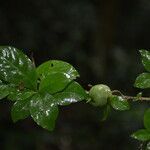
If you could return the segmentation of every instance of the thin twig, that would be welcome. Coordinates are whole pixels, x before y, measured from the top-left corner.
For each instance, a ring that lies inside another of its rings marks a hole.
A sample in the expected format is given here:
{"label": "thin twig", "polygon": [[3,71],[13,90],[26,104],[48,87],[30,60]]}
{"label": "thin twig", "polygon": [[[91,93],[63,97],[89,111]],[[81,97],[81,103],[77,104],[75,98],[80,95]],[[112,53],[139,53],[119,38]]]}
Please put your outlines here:
{"label": "thin twig", "polygon": [[150,97],[139,97],[139,98],[132,96],[126,96],[124,95],[121,97],[127,100],[136,100],[136,99],[140,101],[150,101]]}
{"label": "thin twig", "polygon": [[130,96],[124,95],[118,90],[114,90],[113,89],[112,94],[116,94],[114,93],[118,94],[123,98],[127,100],[131,100],[144,101],[150,101],[150,97],[142,97]]}
{"label": "thin twig", "polygon": [[118,90],[114,90],[113,89],[112,94],[116,94],[115,93],[120,95],[121,96],[125,96]]}

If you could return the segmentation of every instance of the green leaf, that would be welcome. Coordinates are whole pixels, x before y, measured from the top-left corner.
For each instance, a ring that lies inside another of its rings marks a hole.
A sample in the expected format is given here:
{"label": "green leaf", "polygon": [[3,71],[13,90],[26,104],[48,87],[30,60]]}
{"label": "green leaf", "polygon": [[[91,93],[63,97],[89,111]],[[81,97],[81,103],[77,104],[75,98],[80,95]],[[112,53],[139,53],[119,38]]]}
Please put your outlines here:
{"label": "green leaf", "polygon": [[53,96],[54,96],[56,104],[61,105],[69,105],[69,104],[84,100],[85,98],[86,100],[88,96],[83,88],[76,82],[71,82],[62,92],[54,94]]}
{"label": "green leaf", "polygon": [[17,122],[19,120],[27,118],[30,114],[29,107],[30,109],[30,99],[25,99],[27,100],[17,101],[16,101],[12,107],[11,111],[11,115],[13,122]]}
{"label": "green leaf", "polygon": [[57,105],[54,104],[54,97],[49,94],[41,95],[37,94],[33,96],[31,100],[30,109],[30,113],[35,122],[42,127],[50,131],[52,131],[53,130],[55,126],[55,122],[57,118],[58,114],[58,109]]}
{"label": "green leaf", "polygon": [[131,135],[132,138],[142,141],[146,141],[150,140],[150,132],[149,132],[145,129],[141,129],[137,131]]}
{"label": "green leaf", "polygon": [[73,66],[66,62],[58,60],[52,60],[48,61],[42,64],[37,68],[37,72],[38,76],[44,78],[42,77],[46,77],[49,73],[62,73],[66,74],[67,78],[73,79],[77,79],[75,78],[79,77],[79,73],[77,71]]}
{"label": "green leaf", "polygon": [[13,47],[8,46],[0,46],[0,78],[10,83],[14,83],[16,85],[21,85],[28,88],[32,89],[36,89],[37,79],[36,71],[34,66],[30,59],[24,54],[19,50]]}
{"label": "green leaf", "polygon": [[10,92],[11,92],[12,88],[10,85],[7,85],[5,84],[0,81],[0,99],[2,99],[6,97],[6,95],[7,97]]}
{"label": "green leaf", "polygon": [[31,97],[34,93],[35,95],[35,92],[30,90],[27,90],[27,89],[23,91],[20,91],[16,89],[12,90],[14,91],[11,91],[8,97],[8,99],[12,100],[13,101],[19,101],[24,100]]}
{"label": "green leaf", "polygon": [[129,110],[130,108],[130,106],[127,100],[122,98],[121,96],[113,96],[110,98],[111,106],[116,110],[121,110],[119,111]]}
{"label": "green leaf", "polygon": [[150,150],[150,142],[148,142],[146,146],[146,150]]}
{"label": "green leaf", "polygon": [[144,125],[146,129],[150,131],[150,107],[149,110],[148,108],[144,114]]}
{"label": "green leaf", "polygon": [[135,84],[134,86],[138,88],[145,89],[146,88],[150,88],[150,73],[144,73],[140,74],[136,79]]}
{"label": "green leaf", "polygon": [[146,50],[140,50],[140,51],[142,58],[142,62],[146,70],[150,72],[150,52]]}
{"label": "green leaf", "polygon": [[40,83],[39,90],[43,92],[43,91],[47,92],[51,94],[53,94],[57,92],[62,91],[71,81],[71,79],[70,78],[66,78],[68,77],[63,73],[54,73],[47,75],[45,78],[44,77]]}

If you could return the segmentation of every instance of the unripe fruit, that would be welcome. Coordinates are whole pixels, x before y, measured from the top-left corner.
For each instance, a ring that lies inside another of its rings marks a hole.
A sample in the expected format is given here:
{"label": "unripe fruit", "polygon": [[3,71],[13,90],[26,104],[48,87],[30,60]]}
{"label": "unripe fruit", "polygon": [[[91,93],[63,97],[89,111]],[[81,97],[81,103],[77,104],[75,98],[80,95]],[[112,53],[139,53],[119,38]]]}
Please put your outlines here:
{"label": "unripe fruit", "polygon": [[112,94],[111,90],[107,85],[101,84],[99,84],[94,86],[90,89],[89,94],[89,95],[91,98],[92,99],[91,104],[95,106],[103,106],[107,104],[108,97],[109,98]]}

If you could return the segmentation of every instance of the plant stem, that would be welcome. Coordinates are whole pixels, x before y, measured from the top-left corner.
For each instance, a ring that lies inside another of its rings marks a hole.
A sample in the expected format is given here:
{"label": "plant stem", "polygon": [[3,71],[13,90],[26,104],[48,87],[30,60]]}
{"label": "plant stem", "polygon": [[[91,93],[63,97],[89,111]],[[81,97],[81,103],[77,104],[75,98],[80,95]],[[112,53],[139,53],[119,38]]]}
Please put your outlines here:
{"label": "plant stem", "polygon": [[137,99],[139,101],[150,101],[150,97],[139,97],[139,98],[132,96],[128,96],[125,95],[121,96],[121,97],[127,100],[136,100]]}
{"label": "plant stem", "polygon": [[123,95],[119,90],[115,90],[111,92],[113,93],[112,94],[114,93],[118,94],[123,98],[127,100],[134,100],[137,101],[135,100],[140,101],[150,101],[150,97],[141,97],[131,96]]}

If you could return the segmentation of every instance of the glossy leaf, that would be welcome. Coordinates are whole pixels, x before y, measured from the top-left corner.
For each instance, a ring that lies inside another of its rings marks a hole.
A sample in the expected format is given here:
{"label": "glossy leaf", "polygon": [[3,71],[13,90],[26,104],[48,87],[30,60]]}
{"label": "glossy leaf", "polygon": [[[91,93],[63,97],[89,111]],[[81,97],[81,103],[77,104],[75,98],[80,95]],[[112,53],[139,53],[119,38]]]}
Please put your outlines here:
{"label": "glossy leaf", "polygon": [[1,46],[0,47],[0,78],[10,83],[14,83],[14,84],[19,86],[21,85],[28,88],[32,89],[36,89],[36,84],[37,80],[36,77],[36,73],[35,68],[33,64],[29,58],[19,50],[13,47]]}
{"label": "glossy leaf", "polygon": [[76,82],[72,82],[61,92],[53,95],[55,99],[56,104],[61,105],[69,105],[69,104],[84,100],[85,98],[86,100],[88,96],[87,95],[84,89]]}
{"label": "glossy leaf", "polygon": [[50,72],[50,74],[53,73],[62,73],[66,74],[67,78],[74,79],[79,76],[79,74],[75,68],[73,66],[66,62],[58,60],[52,60],[48,61],[42,64],[37,68],[37,72],[39,77],[46,77]]}
{"label": "glossy leaf", "polygon": [[15,90],[11,91],[8,97],[8,99],[9,99],[13,101],[19,101],[24,100],[31,97],[34,93],[35,95],[35,92],[30,90],[19,91],[18,89],[13,89]]}
{"label": "glossy leaf", "polygon": [[143,89],[148,88],[150,88],[150,73],[143,73],[139,75],[136,79],[135,83],[135,87]]}
{"label": "glossy leaf", "polygon": [[147,109],[144,115],[144,125],[146,129],[150,131],[150,108],[148,109]]}
{"label": "glossy leaf", "polygon": [[150,72],[150,52],[146,50],[140,50],[140,51],[142,58],[142,62],[146,70]]}
{"label": "glossy leaf", "polygon": [[5,85],[7,84],[2,83],[2,81],[0,81],[0,99],[2,99],[6,97],[6,95],[7,97],[10,92],[11,92],[12,88],[10,85]]}
{"label": "glossy leaf", "polygon": [[53,130],[55,126],[55,122],[57,118],[58,114],[58,108],[54,103],[54,97],[49,94],[41,95],[37,94],[33,96],[30,103],[30,113],[35,122],[42,127],[49,130],[50,131],[52,131]]}
{"label": "glossy leaf", "polygon": [[138,140],[143,141],[149,141],[150,139],[150,131],[149,133],[146,129],[142,129],[140,130],[139,130],[132,134],[131,137]]}
{"label": "glossy leaf", "polygon": [[130,106],[127,100],[122,98],[121,96],[112,96],[110,99],[111,106],[116,110],[124,111],[125,110],[129,110],[130,108]]}
{"label": "glossy leaf", "polygon": [[29,107],[30,109],[30,101],[29,100],[31,99],[25,99],[27,100],[17,101],[16,101],[12,107],[11,112],[11,116],[13,121],[16,122],[19,120],[27,118],[30,114]]}
{"label": "glossy leaf", "polygon": [[54,73],[47,75],[45,78],[44,77],[40,83],[39,90],[42,91],[49,92],[47,93],[53,94],[57,92],[62,91],[71,81],[71,79],[70,78],[66,78],[68,77],[63,73]]}

